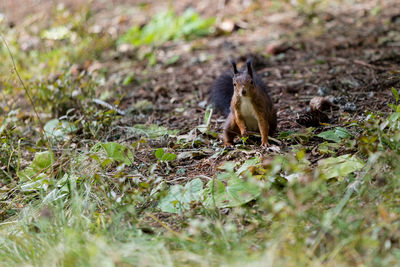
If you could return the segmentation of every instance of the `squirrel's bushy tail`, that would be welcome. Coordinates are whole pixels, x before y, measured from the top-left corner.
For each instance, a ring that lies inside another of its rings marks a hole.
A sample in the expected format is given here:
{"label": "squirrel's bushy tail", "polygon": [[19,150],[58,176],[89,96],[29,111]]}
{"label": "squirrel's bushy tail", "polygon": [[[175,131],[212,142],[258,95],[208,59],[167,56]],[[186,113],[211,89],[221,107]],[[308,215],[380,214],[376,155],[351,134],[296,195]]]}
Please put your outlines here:
{"label": "squirrel's bushy tail", "polygon": [[233,83],[232,79],[234,75],[229,73],[224,73],[218,77],[210,87],[211,97],[211,101],[213,105],[216,110],[222,112],[226,116],[228,116],[230,112],[230,107],[231,101],[234,91]]}

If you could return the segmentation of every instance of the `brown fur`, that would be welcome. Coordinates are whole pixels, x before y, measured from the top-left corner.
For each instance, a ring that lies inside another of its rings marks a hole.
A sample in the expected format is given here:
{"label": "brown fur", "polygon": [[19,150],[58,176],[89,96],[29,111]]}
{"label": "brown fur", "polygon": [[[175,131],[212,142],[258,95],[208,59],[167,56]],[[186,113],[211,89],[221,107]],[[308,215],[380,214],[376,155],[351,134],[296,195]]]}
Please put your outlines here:
{"label": "brown fur", "polygon": [[248,135],[248,127],[251,119],[247,116],[248,122],[246,120],[241,112],[241,105],[244,100],[244,97],[249,97],[251,104],[254,108],[255,118],[257,120],[258,128],[262,138],[262,146],[268,146],[268,135],[273,133],[275,131],[277,124],[276,112],[271,99],[265,89],[261,88],[254,80],[250,62],[248,66],[247,72],[240,73],[236,71],[233,79],[234,87],[234,91],[231,103],[231,111],[224,125],[224,145],[231,146],[234,139],[237,135],[246,136]]}

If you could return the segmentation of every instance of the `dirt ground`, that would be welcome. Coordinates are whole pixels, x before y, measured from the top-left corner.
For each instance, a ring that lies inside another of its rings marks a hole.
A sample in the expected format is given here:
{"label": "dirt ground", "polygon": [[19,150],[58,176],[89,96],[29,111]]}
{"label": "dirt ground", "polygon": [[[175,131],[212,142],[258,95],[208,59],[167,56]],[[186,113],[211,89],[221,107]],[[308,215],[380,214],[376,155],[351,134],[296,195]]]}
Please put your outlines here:
{"label": "dirt ground", "polygon": [[[362,118],[366,111],[388,112],[388,103],[394,101],[391,91],[392,87],[400,88],[400,6],[396,0],[378,1],[359,1],[351,5],[338,5],[334,8],[313,12],[300,16],[296,10],[290,9],[274,13],[273,2],[231,1],[184,1],[166,2],[148,1],[147,13],[137,13],[133,7],[137,1],[116,1],[108,2],[98,0],[91,4],[94,10],[93,23],[100,26],[102,30],[118,34],[134,23],[145,23],[152,14],[170,5],[174,5],[178,13],[192,6],[203,16],[216,16],[218,25],[234,23],[234,30],[229,34],[217,33],[212,36],[192,41],[167,43],[157,50],[157,61],[163,62],[172,55],[179,55],[179,60],[172,65],[158,64],[149,69],[144,60],[142,64],[132,63],[139,51],[118,47],[112,51],[105,51],[103,56],[95,63],[108,68],[108,82],[102,90],[113,90],[124,96],[119,109],[128,109],[140,100],[147,99],[152,103],[154,108],[145,114],[128,114],[116,123],[121,127],[110,135],[109,140],[125,140],[128,135],[124,127],[140,123],[160,125],[179,130],[179,135],[185,135],[202,123],[208,102],[208,90],[213,80],[229,69],[228,58],[233,57],[243,64],[248,56],[253,58],[256,71],[268,85],[278,113],[278,130],[275,139],[283,132],[305,129],[295,121],[306,111],[310,100],[316,96],[328,96],[339,106],[327,112],[331,124],[320,127],[321,131]],[[153,147],[167,147],[176,153],[193,152],[193,156],[179,161],[173,167],[169,174],[172,184],[202,175],[212,177],[221,162],[231,159],[249,158],[255,155],[267,156],[271,153],[261,149],[257,139],[248,148],[228,151],[219,154],[222,150],[221,142],[215,137],[196,134],[203,140],[200,145],[184,148],[176,145],[176,140],[172,138],[159,143],[151,143],[139,151],[134,159],[148,167],[154,160]],[[115,73],[122,74],[134,73],[136,82],[126,86],[115,86]],[[26,16],[26,12],[3,3],[2,9],[14,16],[5,16],[11,23],[18,23],[17,16]],[[214,113],[211,124],[212,129],[220,133],[224,117]],[[313,163],[321,157],[312,153],[313,147],[318,140],[309,140],[307,155]],[[288,152],[295,141],[279,141],[280,152]],[[67,5],[73,6],[80,5],[79,1],[66,1]],[[186,171],[183,176],[178,173],[183,167]],[[40,11],[43,7],[36,3],[35,7]],[[50,1],[38,1],[45,5]]]}
{"label": "dirt ground", "polygon": [[[177,54],[181,56],[176,65],[168,67],[157,67],[150,77],[150,81],[142,90],[135,88],[124,88],[130,92],[135,91],[121,103],[121,108],[127,108],[143,97],[155,103],[156,110],[149,116],[128,123],[154,123],[180,130],[180,134],[185,134],[203,122],[205,107],[204,101],[208,99],[209,87],[214,79],[223,72],[230,71],[228,58],[233,57],[243,63],[247,57],[253,57],[257,72],[268,85],[278,113],[278,130],[275,137],[284,131],[301,131],[305,128],[295,121],[307,110],[309,100],[316,96],[328,96],[339,106],[327,112],[331,125],[318,127],[320,132],[338,125],[346,125],[365,116],[366,111],[388,112],[388,103],[394,100],[390,88],[400,86],[399,64],[400,60],[400,6],[393,1],[385,1],[380,14],[374,17],[369,14],[374,6],[374,2],[366,3],[355,5],[348,9],[341,9],[316,15],[322,26],[300,17],[295,17],[291,12],[254,17],[251,11],[245,12],[237,27],[245,27],[227,36],[223,35],[193,42],[190,53],[186,52],[186,44],[171,44],[161,48],[159,52],[161,60],[163,54]],[[256,155],[263,155],[267,157],[271,153],[259,148],[259,139],[244,150],[236,150],[216,156],[221,147],[221,142],[216,146],[206,140],[213,138],[208,136],[200,147],[194,147],[192,151],[202,151],[195,158],[183,160],[177,164],[177,169],[170,174],[174,182],[179,181],[176,171],[184,167],[187,171],[184,178],[193,178],[199,175],[213,176],[218,165],[226,160],[237,160],[246,159]],[[321,140],[308,140],[308,159],[314,163],[324,156],[311,152]],[[220,133],[224,119],[221,114],[214,114],[211,128]],[[297,144],[292,140],[277,144],[283,153],[289,151],[289,147]],[[228,17],[229,11],[224,10],[221,21]],[[239,9],[232,4],[231,15]],[[268,51],[273,53],[271,57],[265,57]],[[169,146],[174,150],[174,143],[170,141]],[[175,112],[183,107],[184,112]],[[210,60],[202,61],[210,56]]]}

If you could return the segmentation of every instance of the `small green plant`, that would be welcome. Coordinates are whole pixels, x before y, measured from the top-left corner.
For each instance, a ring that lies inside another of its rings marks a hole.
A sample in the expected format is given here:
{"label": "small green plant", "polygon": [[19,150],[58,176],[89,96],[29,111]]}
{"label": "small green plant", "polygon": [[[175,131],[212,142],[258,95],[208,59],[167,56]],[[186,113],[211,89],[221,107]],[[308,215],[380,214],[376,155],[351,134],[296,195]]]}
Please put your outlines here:
{"label": "small green plant", "polygon": [[[131,28],[118,39],[117,43],[130,43],[136,46],[149,45],[158,46],[170,40],[189,39],[210,34],[213,30],[212,26],[214,25],[215,20],[214,18],[202,19],[193,9],[187,9],[180,17],[172,10],[160,13],[154,16],[144,27],[134,26]],[[180,58],[176,57],[171,62],[178,60]]]}
{"label": "small green plant", "polygon": [[134,157],[132,152],[129,147],[120,144],[115,142],[109,142],[105,143],[99,143],[92,147],[91,151],[92,153],[91,157],[101,163],[101,166],[104,167],[108,165],[113,162],[116,162],[121,164],[130,165],[134,162]]}
{"label": "small green plant", "polygon": [[156,157],[158,162],[166,162],[175,160],[177,157],[177,155],[172,153],[165,153],[165,152],[163,148],[158,148],[155,152],[155,157]]}
{"label": "small green plant", "polygon": [[290,3],[293,7],[299,14],[304,15],[309,19],[313,18],[313,17],[317,16],[319,11],[323,10],[324,6],[326,6],[329,1],[323,0],[298,0],[294,1],[290,1]]}
{"label": "small green plant", "polygon": [[44,178],[48,178],[45,173],[51,168],[55,161],[53,152],[45,151],[43,152],[39,152],[35,153],[35,156],[33,160],[30,165],[26,167],[23,171],[19,172],[19,174],[18,175],[21,181],[35,181]]}
{"label": "small green plant", "polygon": [[392,110],[396,112],[400,112],[399,97],[399,91],[393,87],[391,89],[393,94],[395,98],[395,104],[390,103],[389,106]]}

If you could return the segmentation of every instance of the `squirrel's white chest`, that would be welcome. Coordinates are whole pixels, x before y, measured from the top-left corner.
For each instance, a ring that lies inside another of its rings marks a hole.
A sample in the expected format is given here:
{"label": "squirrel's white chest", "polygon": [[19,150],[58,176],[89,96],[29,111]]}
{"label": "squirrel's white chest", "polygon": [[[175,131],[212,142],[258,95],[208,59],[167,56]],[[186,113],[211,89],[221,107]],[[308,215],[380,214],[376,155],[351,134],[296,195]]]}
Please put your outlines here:
{"label": "squirrel's white chest", "polygon": [[250,98],[248,97],[242,97],[241,102],[240,110],[244,120],[247,128],[251,131],[258,131],[258,125],[257,116]]}

